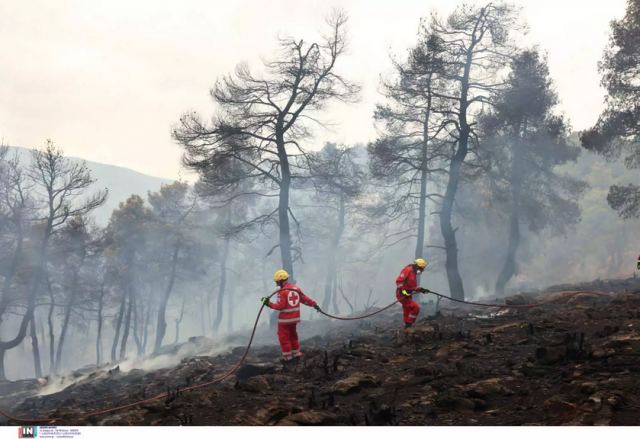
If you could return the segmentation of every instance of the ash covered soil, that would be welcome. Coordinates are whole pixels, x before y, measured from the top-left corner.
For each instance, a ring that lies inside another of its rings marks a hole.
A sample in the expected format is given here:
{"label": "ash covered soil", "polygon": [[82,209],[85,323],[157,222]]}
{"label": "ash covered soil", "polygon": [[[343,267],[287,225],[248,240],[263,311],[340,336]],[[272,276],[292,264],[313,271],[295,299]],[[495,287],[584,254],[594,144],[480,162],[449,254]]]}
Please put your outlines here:
{"label": "ash covered soil", "polygon": [[[44,416],[56,418],[59,425],[640,425],[640,280],[630,279],[573,286],[562,286],[543,292],[508,297],[509,304],[542,303],[538,308],[495,310],[463,306],[454,308],[442,301],[439,315],[422,319],[408,331],[400,330],[401,316],[399,306],[369,319],[353,322],[317,320],[301,322],[302,348],[306,355],[293,370],[283,370],[274,329],[261,328],[263,339],[273,344],[253,348],[243,368],[223,383],[183,393],[178,388],[206,382],[232,368],[244,351],[243,343],[221,355],[188,357],[174,367],[150,371],[134,369],[126,373],[114,369],[75,374],[80,380],[60,392],[44,396],[24,396],[40,384],[33,380],[15,383],[15,394],[6,389],[0,403],[15,415],[25,417]],[[92,410],[126,404],[168,390],[171,396],[109,414],[85,417]],[[304,333],[312,331],[323,334],[304,339]],[[206,345],[208,340],[200,338],[190,341]],[[13,405],[6,406],[13,394]]]}

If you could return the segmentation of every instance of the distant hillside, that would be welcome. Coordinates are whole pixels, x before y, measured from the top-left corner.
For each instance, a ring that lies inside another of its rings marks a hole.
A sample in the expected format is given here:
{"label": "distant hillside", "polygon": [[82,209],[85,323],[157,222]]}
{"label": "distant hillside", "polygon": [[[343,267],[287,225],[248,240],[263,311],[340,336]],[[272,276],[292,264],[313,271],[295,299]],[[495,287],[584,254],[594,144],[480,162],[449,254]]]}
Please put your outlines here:
{"label": "distant hillside", "polygon": [[[106,188],[109,190],[109,195],[105,204],[95,211],[94,216],[98,224],[102,226],[106,225],[113,210],[118,207],[119,203],[124,201],[132,194],[138,194],[146,198],[147,191],[156,191],[164,184],[171,183],[171,180],[164,179],[143,174],[127,168],[85,160],[88,168],[89,168],[93,177],[97,180],[94,186],[94,190]],[[11,147],[11,151],[17,151],[23,164],[26,165],[30,163],[31,158],[29,149],[21,147]],[[73,157],[67,157],[75,161],[81,161],[85,159]]]}

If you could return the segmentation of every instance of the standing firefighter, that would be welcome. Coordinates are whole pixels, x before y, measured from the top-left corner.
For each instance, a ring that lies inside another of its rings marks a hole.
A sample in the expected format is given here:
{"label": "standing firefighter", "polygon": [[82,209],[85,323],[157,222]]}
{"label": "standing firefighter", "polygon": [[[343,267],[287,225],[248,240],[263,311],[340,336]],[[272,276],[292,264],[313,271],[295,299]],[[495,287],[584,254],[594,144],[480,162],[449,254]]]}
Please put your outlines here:
{"label": "standing firefighter", "polygon": [[295,358],[302,357],[303,353],[300,351],[297,331],[296,328],[297,324],[300,320],[300,303],[310,306],[319,311],[320,309],[316,302],[304,294],[298,286],[288,282],[289,276],[285,270],[277,270],[274,275],[274,280],[280,288],[277,294],[277,300],[272,304],[266,296],[261,299],[264,305],[280,312],[278,318],[278,336],[283,356],[283,361],[288,362]]}
{"label": "standing firefighter", "polygon": [[412,299],[412,293],[422,292],[424,290],[418,287],[417,280],[417,275],[422,273],[428,262],[420,257],[412,263],[403,268],[396,280],[396,296],[398,301],[402,304],[403,310],[403,319],[405,324],[405,328],[410,328],[417,318],[420,310],[420,305]]}

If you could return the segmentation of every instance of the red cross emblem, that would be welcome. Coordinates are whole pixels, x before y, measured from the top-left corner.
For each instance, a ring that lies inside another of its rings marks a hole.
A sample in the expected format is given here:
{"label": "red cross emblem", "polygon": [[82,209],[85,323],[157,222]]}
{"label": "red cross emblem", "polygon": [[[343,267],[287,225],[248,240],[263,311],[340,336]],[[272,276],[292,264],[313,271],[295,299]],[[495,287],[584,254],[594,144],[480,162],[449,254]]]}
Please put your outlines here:
{"label": "red cross emblem", "polygon": [[297,306],[299,302],[299,295],[294,291],[290,291],[287,298],[288,300],[289,305],[293,307]]}

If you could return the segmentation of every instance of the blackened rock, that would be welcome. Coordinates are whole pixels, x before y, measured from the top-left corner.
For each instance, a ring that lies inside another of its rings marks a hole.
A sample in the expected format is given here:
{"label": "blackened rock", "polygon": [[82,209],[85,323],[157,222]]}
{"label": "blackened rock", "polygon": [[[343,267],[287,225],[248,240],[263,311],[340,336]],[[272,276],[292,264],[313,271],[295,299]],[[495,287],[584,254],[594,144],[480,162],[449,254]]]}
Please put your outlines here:
{"label": "blackened rock", "polygon": [[306,425],[313,425],[320,426],[335,425],[338,417],[334,413],[327,411],[318,411],[312,410],[298,413],[288,416],[279,421],[276,425],[282,426],[289,425],[287,426]]}
{"label": "blackened rock", "polygon": [[597,388],[597,384],[594,382],[584,382],[580,384],[580,389],[581,393],[588,395],[590,395],[596,392]]}
{"label": "blackened rock", "polygon": [[419,377],[426,376],[431,376],[435,375],[436,372],[433,367],[427,366],[421,366],[414,369],[414,375]]}
{"label": "blackened rock", "polygon": [[259,425],[273,425],[279,422],[285,418],[292,415],[303,411],[302,407],[288,404],[283,404],[278,401],[273,401],[257,410],[253,416],[248,420],[250,424]]}
{"label": "blackened rock", "polygon": [[444,394],[435,399],[435,403],[439,408],[447,410],[462,411],[474,411],[476,407],[476,404],[473,400],[457,396],[453,396],[449,394]]}
{"label": "blackened rock", "polygon": [[412,327],[405,330],[400,333],[401,341],[406,341],[412,343],[423,343],[430,340],[434,339],[435,329],[432,325],[418,325],[413,327]]}
{"label": "blackened rock", "polygon": [[632,334],[622,334],[611,337],[604,344],[604,349],[612,349],[617,352],[632,353],[636,352],[640,352],[640,334],[630,333]]}
{"label": "blackened rock", "polygon": [[565,358],[567,354],[567,349],[563,345],[558,347],[541,347],[537,348],[535,353],[537,359],[539,363],[544,364],[554,364],[559,362]]}
{"label": "blackened rock", "polygon": [[504,378],[491,378],[488,379],[472,383],[465,386],[464,389],[467,393],[468,396],[475,398],[483,398],[498,395],[509,395],[514,393],[506,386],[506,382],[511,380]]}
{"label": "blackened rock", "polygon": [[256,364],[246,364],[240,367],[236,373],[236,379],[241,382],[249,379],[249,378],[261,375],[272,374],[276,372],[276,366],[271,363],[258,363]]}
{"label": "blackened rock", "polygon": [[378,407],[377,403],[371,400],[369,408],[369,413],[367,417],[370,424],[375,425],[393,425],[395,421],[396,414],[394,408],[386,404],[383,404]]}
{"label": "blackened rock", "polygon": [[576,405],[568,401],[561,395],[555,395],[544,401],[543,406],[544,411],[550,416],[559,420],[565,423],[575,418],[577,414],[578,409]]}
{"label": "blackened rock", "polygon": [[239,388],[250,392],[259,393],[264,393],[272,389],[268,379],[262,375],[260,376],[254,376],[239,384]]}
{"label": "blackened rock", "polygon": [[333,387],[333,391],[338,394],[343,395],[354,393],[366,387],[376,387],[379,385],[379,381],[371,375],[365,374],[361,372],[356,372],[348,377],[336,382]]}

